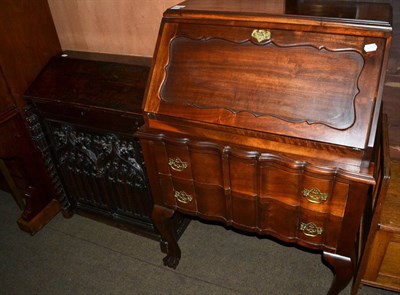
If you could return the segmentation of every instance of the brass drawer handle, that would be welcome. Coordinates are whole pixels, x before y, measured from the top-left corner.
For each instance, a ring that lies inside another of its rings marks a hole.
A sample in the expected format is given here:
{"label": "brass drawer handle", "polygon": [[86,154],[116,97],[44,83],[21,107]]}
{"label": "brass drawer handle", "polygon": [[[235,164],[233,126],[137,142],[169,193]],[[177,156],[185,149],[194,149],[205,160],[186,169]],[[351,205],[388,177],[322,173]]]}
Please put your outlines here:
{"label": "brass drawer handle", "polygon": [[262,43],[263,42],[271,39],[271,32],[267,30],[259,29],[254,29],[252,32],[251,36],[256,39],[258,43]]}
{"label": "brass drawer handle", "polygon": [[303,192],[303,195],[307,200],[308,201],[312,203],[319,204],[325,202],[328,198],[328,194],[324,193],[323,193],[317,188],[313,188],[311,189],[303,189],[302,194]]}
{"label": "brass drawer handle", "polygon": [[192,201],[193,199],[193,197],[185,192],[183,191],[175,191],[174,196],[179,202],[186,204]]}
{"label": "brass drawer handle", "polygon": [[323,231],[324,231],[322,227],[318,227],[316,224],[312,223],[305,223],[301,222],[300,226],[300,230],[307,236],[314,237],[318,235],[321,235]]}
{"label": "brass drawer handle", "polygon": [[187,162],[183,162],[180,158],[176,157],[175,159],[171,158],[169,158],[169,160],[168,165],[174,170],[180,172],[182,171],[188,167],[188,163]]}

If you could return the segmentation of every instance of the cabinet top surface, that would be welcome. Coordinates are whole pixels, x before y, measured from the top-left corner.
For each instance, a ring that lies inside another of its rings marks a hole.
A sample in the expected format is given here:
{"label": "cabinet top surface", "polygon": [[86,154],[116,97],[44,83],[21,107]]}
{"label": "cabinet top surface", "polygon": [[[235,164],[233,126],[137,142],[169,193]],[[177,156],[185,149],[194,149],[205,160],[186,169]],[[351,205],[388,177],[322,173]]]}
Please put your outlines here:
{"label": "cabinet top surface", "polygon": [[141,105],[149,72],[149,62],[144,58],[121,56],[72,52],[68,52],[67,56],[53,58],[43,70],[25,93],[25,97],[35,101],[65,105],[77,105],[87,107],[92,107],[124,112],[129,113],[140,113]]}
{"label": "cabinet top surface", "polygon": [[166,15],[176,16],[198,15],[232,15],[287,18],[310,19],[326,22],[355,23],[360,25],[390,27],[392,15],[391,5],[383,3],[374,3],[347,1],[325,1],[307,0],[303,1],[297,0],[269,0],[271,1],[260,0],[187,0],[178,5],[172,7],[166,11]]}

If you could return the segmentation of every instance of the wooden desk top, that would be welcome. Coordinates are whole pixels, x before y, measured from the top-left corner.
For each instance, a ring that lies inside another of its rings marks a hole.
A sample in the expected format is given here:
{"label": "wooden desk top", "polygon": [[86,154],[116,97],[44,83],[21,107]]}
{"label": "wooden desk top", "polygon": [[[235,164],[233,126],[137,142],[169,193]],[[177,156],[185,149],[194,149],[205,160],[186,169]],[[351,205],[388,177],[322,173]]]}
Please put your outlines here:
{"label": "wooden desk top", "polygon": [[224,15],[228,17],[229,15],[236,16],[241,15],[266,17],[270,16],[295,19],[299,21],[304,20],[314,20],[326,22],[352,23],[362,26],[374,26],[391,27],[392,19],[392,10],[390,5],[382,3],[365,3],[349,1],[324,1],[323,5],[318,1],[307,1],[300,3],[294,0],[283,1],[279,0],[268,1],[260,0],[221,0],[217,2],[212,0],[188,0],[167,10],[166,14],[170,14],[174,15],[179,14],[185,15],[192,14]]}

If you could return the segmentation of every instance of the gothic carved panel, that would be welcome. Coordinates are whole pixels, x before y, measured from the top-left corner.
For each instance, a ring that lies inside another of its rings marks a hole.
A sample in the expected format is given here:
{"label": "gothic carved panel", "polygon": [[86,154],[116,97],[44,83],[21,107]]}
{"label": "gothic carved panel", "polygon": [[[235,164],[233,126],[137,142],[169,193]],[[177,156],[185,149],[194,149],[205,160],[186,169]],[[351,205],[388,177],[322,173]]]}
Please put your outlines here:
{"label": "gothic carved panel", "polygon": [[80,205],[86,205],[128,216],[140,217],[148,219],[151,209],[151,200],[148,194],[147,181],[139,145],[135,139],[109,132],[104,132],[63,122],[48,121],[45,122],[50,135],[58,167],[69,190],[69,195]]}
{"label": "gothic carved panel", "polygon": [[99,135],[76,131],[71,125],[64,124],[54,129],[52,135],[56,143],[56,149],[59,156],[57,161],[62,165],[66,164],[69,169],[76,173],[96,177],[106,177],[110,182],[126,184],[130,186],[135,186],[141,189],[146,189],[145,176],[138,153],[139,149],[137,143],[134,141],[121,140],[114,134]]}

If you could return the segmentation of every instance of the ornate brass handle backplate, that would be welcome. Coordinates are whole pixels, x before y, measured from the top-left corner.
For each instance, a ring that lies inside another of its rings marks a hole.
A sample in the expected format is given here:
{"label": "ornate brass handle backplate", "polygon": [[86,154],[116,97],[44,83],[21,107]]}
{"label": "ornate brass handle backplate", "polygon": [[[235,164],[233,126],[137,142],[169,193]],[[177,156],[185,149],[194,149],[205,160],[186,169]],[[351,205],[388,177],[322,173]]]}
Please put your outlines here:
{"label": "ornate brass handle backplate", "polygon": [[181,160],[180,158],[176,157],[175,159],[171,158],[169,158],[169,160],[168,165],[174,170],[180,172],[187,168],[188,167],[188,163]]}
{"label": "ornate brass handle backplate", "polygon": [[192,201],[193,199],[193,197],[185,192],[183,191],[175,191],[174,196],[179,202],[186,204]]}
{"label": "ornate brass handle backplate", "polygon": [[271,39],[271,32],[267,30],[259,29],[254,29],[252,32],[251,36],[256,39],[258,43],[262,43],[263,42]]}
{"label": "ornate brass handle backplate", "polygon": [[312,203],[319,204],[325,202],[328,198],[328,194],[324,193],[323,193],[317,188],[313,188],[311,189],[303,189],[302,194],[303,192],[303,195],[307,200],[308,201]]}
{"label": "ornate brass handle backplate", "polygon": [[321,235],[323,231],[324,231],[322,227],[318,227],[316,224],[312,223],[305,223],[301,222],[300,226],[300,230],[307,236],[314,237],[318,235]]}

